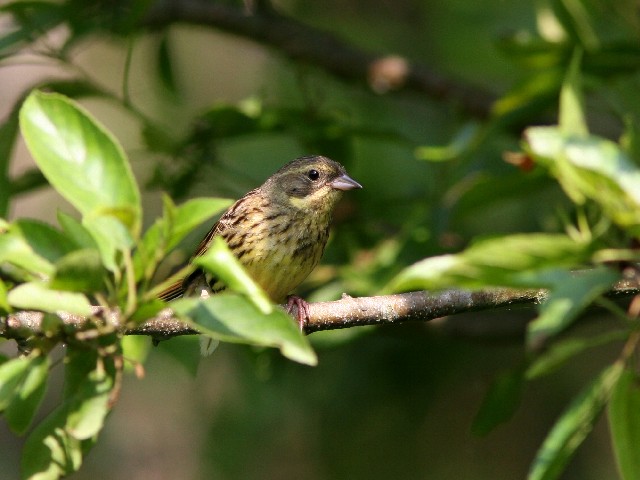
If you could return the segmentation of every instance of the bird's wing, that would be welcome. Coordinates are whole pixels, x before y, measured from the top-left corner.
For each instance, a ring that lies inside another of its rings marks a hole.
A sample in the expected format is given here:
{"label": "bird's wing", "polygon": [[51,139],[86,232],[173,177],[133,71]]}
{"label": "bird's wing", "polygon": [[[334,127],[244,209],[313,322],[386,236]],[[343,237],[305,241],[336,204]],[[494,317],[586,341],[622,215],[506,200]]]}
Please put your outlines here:
{"label": "bird's wing", "polygon": [[227,229],[234,226],[240,221],[244,219],[244,210],[246,210],[246,203],[260,194],[258,189],[254,189],[247,193],[233,204],[221,217],[213,226],[205,236],[200,243],[193,254],[192,259],[204,254],[209,247],[212,238],[217,235],[223,235]]}
{"label": "bird's wing", "polygon": [[184,279],[179,279],[164,290],[158,295],[158,298],[165,301],[169,301],[178,298],[182,297],[184,293]]}
{"label": "bird's wing", "polygon": [[[240,212],[244,207],[244,203],[250,198],[254,197],[258,193],[258,189],[254,189],[246,194],[232,205],[212,227],[199,244],[190,260],[190,262],[196,257],[203,255],[209,248],[211,241],[214,236],[221,235],[231,226],[235,225],[242,216]],[[190,285],[196,278],[202,274],[201,269],[197,269],[183,279],[177,281],[161,292],[158,296],[161,300],[169,301],[183,296],[188,285]]]}

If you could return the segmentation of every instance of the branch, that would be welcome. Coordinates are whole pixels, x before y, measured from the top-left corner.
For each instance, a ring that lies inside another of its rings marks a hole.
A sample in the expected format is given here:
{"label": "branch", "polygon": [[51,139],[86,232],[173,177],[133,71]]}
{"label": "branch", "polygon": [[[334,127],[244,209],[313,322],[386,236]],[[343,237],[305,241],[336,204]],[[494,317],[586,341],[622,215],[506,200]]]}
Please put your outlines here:
{"label": "branch", "polygon": [[392,90],[404,90],[418,92],[439,100],[453,100],[468,114],[483,119],[490,115],[492,105],[497,97],[493,94],[476,86],[445,76],[426,66],[411,63],[399,56],[374,54],[360,49],[323,30],[302,23],[292,18],[280,14],[271,9],[257,9],[251,13],[234,6],[200,0],[160,0],[151,9],[144,21],[145,25],[153,29],[159,29],[175,23],[185,23],[211,27],[268,45],[294,61],[317,66],[344,80],[366,83],[377,93],[385,93]]}
{"label": "branch", "polygon": [[[471,291],[453,289],[436,293],[431,293],[422,291],[391,295],[355,298],[347,296],[338,301],[313,303],[309,305],[310,318],[306,328],[306,333],[368,325],[396,324],[408,321],[427,321],[446,316],[477,311],[490,310],[518,305],[537,305],[547,298],[547,290],[518,290],[503,288]],[[124,333],[130,335],[148,335],[157,340],[167,339],[175,336],[197,334],[196,330],[175,318],[171,309],[167,308],[156,317],[133,329],[126,329]],[[40,312],[25,311],[12,314],[2,321],[0,327],[0,336],[19,339],[39,333],[44,314]],[[640,279],[632,279],[619,281],[607,294],[610,298],[627,298],[640,293]],[[86,319],[63,313],[57,314],[67,326],[80,329]],[[117,313],[112,312],[108,318],[117,329],[122,327]],[[96,312],[100,312],[100,307],[95,307]]]}

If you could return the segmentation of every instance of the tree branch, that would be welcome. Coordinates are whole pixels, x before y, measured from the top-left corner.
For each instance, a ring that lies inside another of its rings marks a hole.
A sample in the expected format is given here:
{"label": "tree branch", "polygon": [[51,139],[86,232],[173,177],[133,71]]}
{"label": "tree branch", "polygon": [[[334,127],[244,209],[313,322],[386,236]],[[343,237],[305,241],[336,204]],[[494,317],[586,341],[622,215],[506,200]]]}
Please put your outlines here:
{"label": "tree branch", "polygon": [[[518,290],[503,288],[471,291],[453,289],[441,292],[431,293],[422,291],[382,296],[353,298],[346,295],[339,301],[313,303],[309,305],[310,318],[306,328],[306,333],[368,325],[395,324],[408,321],[427,321],[446,316],[469,312],[489,310],[518,305],[537,305],[547,298],[547,290]],[[198,334],[198,332],[175,317],[168,307],[156,317],[133,329],[128,329],[123,332],[130,335],[148,335],[158,340],[184,335]],[[0,327],[0,336],[18,339],[41,333],[41,323],[44,316],[41,312],[24,311],[13,314],[2,320]],[[607,294],[610,298],[627,298],[640,293],[640,282],[637,278],[619,281]],[[61,313],[57,314],[67,327],[80,328],[86,320],[82,317]],[[120,318],[116,312],[111,312],[107,319],[117,328],[121,329]],[[101,307],[94,307],[98,313]]]}
{"label": "tree branch", "polygon": [[256,9],[251,13],[237,7],[200,0],[160,0],[151,9],[144,21],[145,25],[153,29],[163,28],[175,23],[185,23],[213,27],[220,30],[245,37],[274,48],[294,61],[319,67],[344,80],[366,83],[376,92],[383,93],[394,90],[407,90],[425,94],[434,99],[455,101],[466,113],[482,119],[489,116],[493,104],[497,97],[493,94],[476,86],[443,75],[424,65],[413,64],[399,56],[374,54],[357,48],[326,31],[304,24],[292,18],[280,14],[271,9]]}

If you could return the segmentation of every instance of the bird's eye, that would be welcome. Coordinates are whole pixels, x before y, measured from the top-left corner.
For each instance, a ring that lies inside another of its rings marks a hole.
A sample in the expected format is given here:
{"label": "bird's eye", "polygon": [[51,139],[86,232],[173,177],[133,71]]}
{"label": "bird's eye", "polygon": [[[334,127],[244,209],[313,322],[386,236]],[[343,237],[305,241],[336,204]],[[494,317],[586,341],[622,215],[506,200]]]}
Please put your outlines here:
{"label": "bird's eye", "polygon": [[307,174],[308,178],[312,180],[313,181],[315,181],[319,179],[320,175],[318,171],[314,169],[311,169]]}

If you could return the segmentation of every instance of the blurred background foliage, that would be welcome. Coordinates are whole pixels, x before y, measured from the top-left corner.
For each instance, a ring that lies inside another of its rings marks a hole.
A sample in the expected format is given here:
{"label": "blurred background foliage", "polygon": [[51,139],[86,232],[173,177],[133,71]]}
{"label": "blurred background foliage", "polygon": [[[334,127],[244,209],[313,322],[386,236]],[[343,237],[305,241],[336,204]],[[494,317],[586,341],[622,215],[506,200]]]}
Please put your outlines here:
{"label": "blurred background foliage", "polygon": [[[10,219],[27,216],[52,223],[57,209],[70,210],[45,184],[19,141],[13,145],[15,105],[32,87],[42,85],[80,99],[124,143],[139,181],[148,187],[143,200],[148,225],[161,210],[160,191],[169,192],[176,201],[199,195],[237,197],[257,185],[289,159],[316,152],[339,160],[365,188],[344,200],[336,214],[334,234],[322,262],[300,291],[310,300],[336,299],[342,294],[373,295],[404,266],[428,256],[462,250],[473,238],[501,233],[563,230],[563,218],[574,214],[558,185],[536,169],[527,173],[503,161],[503,152],[518,149],[522,127],[556,122],[559,90],[575,48],[581,46],[590,131],[616,140],[640,116],[640,14],[635,0],[541,0],[533,2],[450,0],[369,0],[209,2],[239,15],[250,25],[254,14],[275,22],[282,17],[308,29],[310,46],[318,29],[369,55],[396,55],[441,77],[443,89],[378,84],[376,75],[349,80],[312,58],[291,58],[236,26],[206,26],[207,21],[148,21],[149,10],[167,8],[171,3],[136,0],[32,2],[5,1],[0,14],[0,114],[5,120],[0,133],[0,215]],[[521,324],[533,313],[517,310],[466,315],[433,324],[329,332],[311,335],[319,353],[319,367],[309,368],[288,362],[273,352],[228,345],[194,367],[192,339],[174,339],[151,350],[144,380],[127,379],[119,402],[98,444],[74,478],[243,478],[524,478],[537,448],[565,403],[620,347],[605,346],[578,357],[551,376],[529,383],[514,419],[482,438],[471,435],[471,424],[493,377],[524,359]],[[568,467],[563,479],[613,478],[615,470],[605,422],[601,421]],[[2,425],[0,464],[8,479],[17,476],[20,445]],[[571,330],[573,335],[606,330],[608,320],[597,317]],[[186,259],[198,239],[195,234],[172,259],[174,265]]]}

